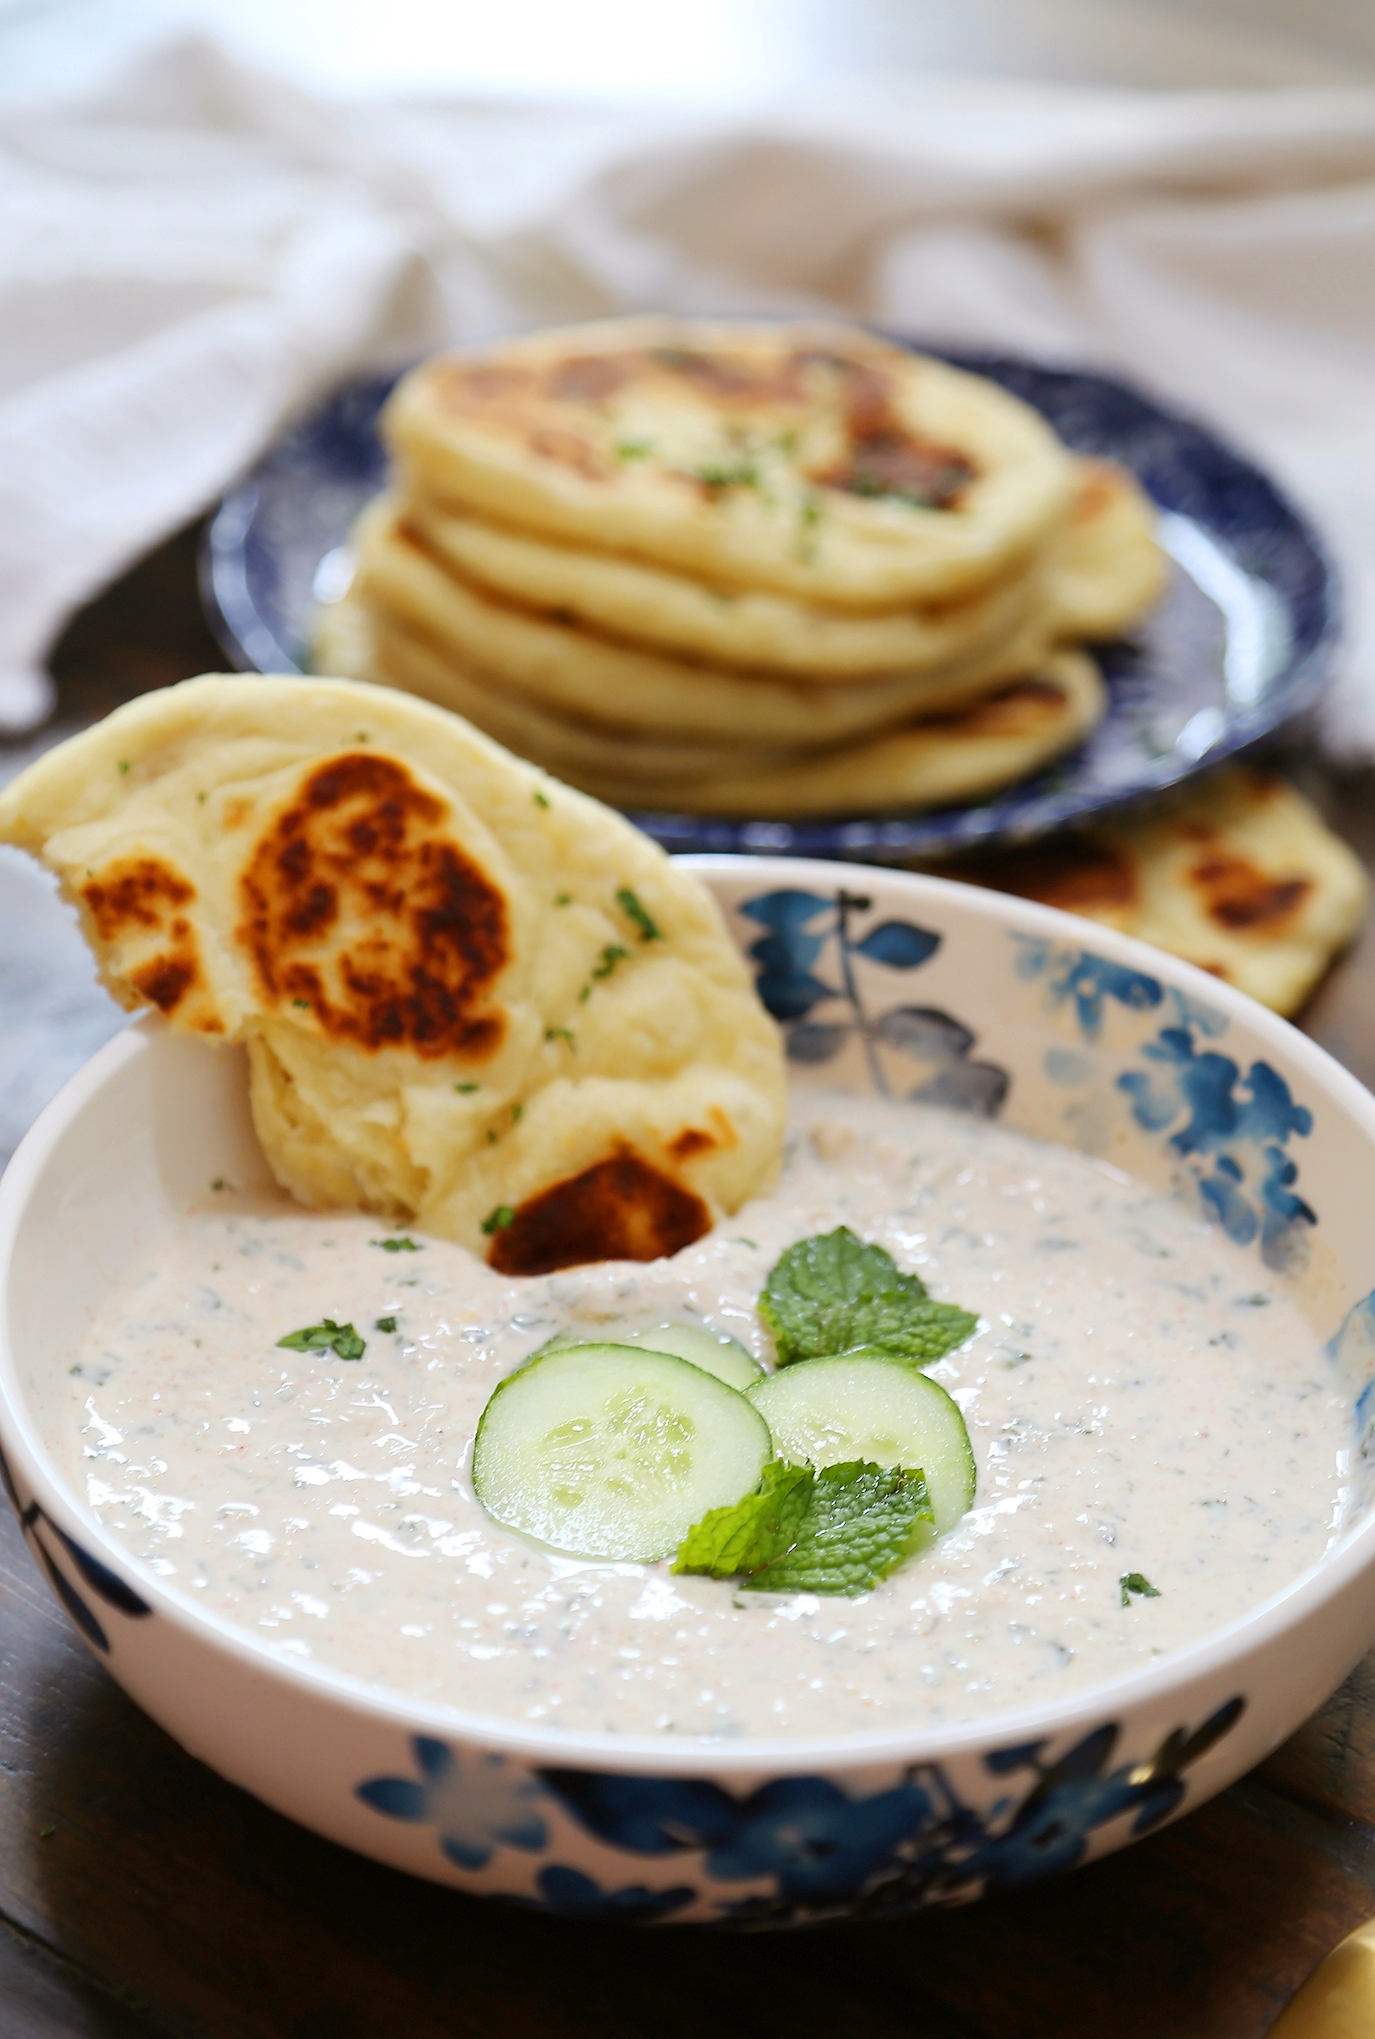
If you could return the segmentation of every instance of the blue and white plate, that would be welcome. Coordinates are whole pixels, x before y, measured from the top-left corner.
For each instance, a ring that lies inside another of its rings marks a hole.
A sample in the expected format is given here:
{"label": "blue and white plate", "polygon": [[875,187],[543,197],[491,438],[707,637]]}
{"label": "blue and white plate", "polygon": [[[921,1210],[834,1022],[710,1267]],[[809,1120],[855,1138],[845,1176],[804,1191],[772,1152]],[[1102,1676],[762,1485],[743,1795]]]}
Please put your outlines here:
{"label": "blue and white plate", "polygon": [[[1334,574],[1313,531],[1266,476],[1203,428],[1109,378],[998,355],[948,352],[945,358],[997,380],[1043,412],[1071,448],[1117,459],[1134,471],[1161,509],[1161,538],[1175,565],[1167,595],[1131,641],[1100,649],[1111,707],[1086,744],[1051,768],[980,803],[902,817],[807,821],[712,820],[657,812],[632,817],[673,851],[745,851],[892,861],[1033,836],[1167,787],[1254,746],[1312,705],[1327,679],[1339,616]],[[202,564],[204,602],[227,653],[240,669],[288,672],[304,667],[303,645],[312,604],[337,592],[347,569],[346,539],[353,518],[385,478],[376,420],[391,378],[352,381],[280,441],[226,496],[208,531]]]}

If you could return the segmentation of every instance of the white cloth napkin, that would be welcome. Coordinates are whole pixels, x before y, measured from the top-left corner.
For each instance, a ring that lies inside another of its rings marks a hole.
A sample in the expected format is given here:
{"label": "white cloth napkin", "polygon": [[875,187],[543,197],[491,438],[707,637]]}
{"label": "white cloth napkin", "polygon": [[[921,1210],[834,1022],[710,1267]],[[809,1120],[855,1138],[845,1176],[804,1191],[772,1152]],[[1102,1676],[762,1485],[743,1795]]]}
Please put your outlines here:
{"label": "white cloth napkin", "polygon": [[989,80],[867,83],[743,118],[559,111],[463,103],[343,105],[310,99],[194,41],[155,52],[97,100],[0,117],[0,719],[16,729],[45,712],[44,654],[68,610],[219,493],[294,413],[353,370],[528,324],[630,310],[839,310],[921,336],[1015,349],[1118,371],[1212,423],[1271,469],[1326,533],[1347,583],[1348,639],[1324,727],[1335,756],[1375,758],[1375,89],[1159,94]]}

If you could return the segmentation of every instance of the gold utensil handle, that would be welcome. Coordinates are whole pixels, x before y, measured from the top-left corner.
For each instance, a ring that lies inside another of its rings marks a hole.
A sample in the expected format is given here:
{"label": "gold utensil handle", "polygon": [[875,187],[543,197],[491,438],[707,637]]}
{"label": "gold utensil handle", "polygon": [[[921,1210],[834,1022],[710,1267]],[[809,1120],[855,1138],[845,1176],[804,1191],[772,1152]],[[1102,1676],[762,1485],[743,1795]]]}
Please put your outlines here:
{"label": "gold utensil handle", "polygon": [[1348,1936],[1325,1958],[1290,2003],[1271,2030],[1269,2039],[1371,2039],[1375,2031],[1375,1920],[1371,1920]]}

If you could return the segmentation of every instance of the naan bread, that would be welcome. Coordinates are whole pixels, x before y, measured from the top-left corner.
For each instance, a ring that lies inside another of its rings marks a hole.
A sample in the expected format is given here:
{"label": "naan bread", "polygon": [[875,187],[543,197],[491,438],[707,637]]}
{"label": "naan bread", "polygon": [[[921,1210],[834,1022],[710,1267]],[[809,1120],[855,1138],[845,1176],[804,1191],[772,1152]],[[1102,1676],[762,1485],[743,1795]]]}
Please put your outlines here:
{"label": "naan bread", "polygon": [[1064,517],[1070,484],[1069,456],[1038,413],[995,384],[841,326],[722,325],[645,318],[538,333],[483,350],[434,358],[407,375],[387,403],[382,428],[398,464],[401,491],[549,537],[678,569],[722,585],[770,590],[857,611],[956,600],[1024,567]]}
{"label": "naan bread", "polygon": [[778,765],[755,774],[738,772],[682,786],[586,773],[582,783],[613,804],[710,815],[784,819],[808,816],[907,812],[982,797],[1029,774],[1082,740],[1102,716],[1107,698],[1096,664],[1084,653],[1061,650],[1033,672],[964,707],[932,715],[828,754]]}
{"label": "naan bread", "polygon": [[939,872],[1039,900],[1137,936],[1202,967],[1286,1015],[1298,1010],[1331,961],[1361,925],[1370,886],[1352,849],[1327,829],[1314,807],[1282,778],[1254,769],[1234,767],[1219,771],[1141,813],[1026,848],[939,865]]}
{"label": "naan bread", "polygon": [[[463,696],[464,677],[498,696],[492,713],[499,718],[508,696],[525,697],[549,714],[626,736],[678,744],[715,746],[725,759],[751,750],[800,753],[821,749],[974,696],[999,681],[1023,673],[1050,650],[1049,634],[1029,624],[1001,644],[928,672],[826,687],[689,662],[591,634],[574,623],[495,599],[443,568],[384,503],[367,513],[357,532],[359,566],[347,598],[375,616],[380,641],[393,628],[424,640],[456,673],[452,700],[426,684],[418,690],[453,707],[539,763],[552,764],[547,752],[525,749],[515,719],[508,730]],[[315,656],[320,669],[370,677],[366,669],[342,668],[327,650],[328,637]]]}
{"label": "naan bread", "polygon": [[[1033,562],[975,595],[941,607],[910,607],[872,614],[849,614],[767,591],[717,586],[619,555],[579,548],[446,509],[422,496],[395,505],[395,517],[454,582],[551,616],[598,639],[655,649],[727,668],[780,675],[830,688],[844,682],[881,683],[893,674],[939,673],[1000,649],[1032,623],[1049,639],[1110,638],[1140,620],[1163,590],[1167,562],[1155,537],[1155,509],[1132,476],[1114,462],[1075,458],[1069,520]],[[379,520],[370,515],[358,541],[363,555],[379,544]]]}
{"label": "naan bread", "polygon": [[1157,511],[1147,495],[1127,469],[1112,461],[1080,459],[1076,463],[1076,480],[1067,529],[1054,557],[1048,581],[1054,633],[1061,638],[1111,639],[1138,622],[1160,597],[1168,576],[1168,562],[1156,536]]}
{"label": "naan bread", "polygon": [[106,985],[125,1006],[156,1006],[176,1028],[249,1046],[255,1124],[275,1174],[306,1204],[364,1209],[459,1241],[507,1272],[535,1272],[593,1257],[646,1259],[677,1250],[775,1179],[781,1151],[785,1084],[779,1040],[708,892],[620,818],[519,761],[455,718],[402,694],[341,681],[206,677],[142,697],[41,759],[0,794],[0,837],[43,858],[79,910]]}
{"label": "naan bread", "polygon": [[936,670],[1006,641],[1048,597],[1043,556],[975,595],[950,604],[857,615],[767,590],[709,583],[642,561],[559,542],[451,510],[420,495],[404,502],[405,522],[439,562],[468,583],[531,609],[548,612],[612,639],[702,661],[831,687],[899,672]]}
{"label": "naan bread", "polygon": [[1100,717],[1106,700],[1097,667],[1083,654],[1065,651],[1028,658],[994,686],[985,679],[968,703],[908,718],[892,729],[815,755],[644,741],[552,714],[531,697],[442,653],[428,641],[342,601],[325,644],[339,667],[419,695],[468,718],[514,750],[608,801],[628,808],[755,816],[909,809],[985,794],[1028,773],[1080,740]]}

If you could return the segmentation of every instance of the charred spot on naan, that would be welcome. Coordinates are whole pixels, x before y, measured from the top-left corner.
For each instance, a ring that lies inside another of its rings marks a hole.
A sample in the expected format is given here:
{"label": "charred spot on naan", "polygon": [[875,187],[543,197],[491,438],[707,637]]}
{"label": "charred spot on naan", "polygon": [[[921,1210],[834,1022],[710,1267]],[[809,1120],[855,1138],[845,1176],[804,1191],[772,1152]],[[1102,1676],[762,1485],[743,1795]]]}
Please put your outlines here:
{"label": "charred spot on naan", "polygon": [[1314,888],[1309,877],[1270,877],[1242,856],[1219,850],[1203,854],[1188,870],[1187,882],[1198,894],[1204,913],[1219,925],[1233,932],[1278,933],[1295,920]]}
{"label": "charred spot on naan", "polygon": [[440,832],[448,810],[395,760],[375,752],[338,755],[315,768],[257,843],[239,879],[242,917],[236,936],[251,958],[266,1008],[309,1007],[324,1034],[370,1050],[403,1046],[423,1059],[491,1057],[505,1036],[505,1015],[491,1000],[492,986],[512,954],[504,895],[465,851]]}
{"label": "charred spot on naan", "polygon": [[185,910],[197,900],[196,888],[182,873],[153,855],[124,858],[93,875],[80,887],[80,896],[102,941],[118,948],[124,957],[121,974],[141,999],[196,1030],[212,1034],[225,1032],[223,1022],[206,995],[206,985],[196,938]]}
{"label": "charred spot on naan", "polygon": [[487,1257],[494,1270],[507,1275],[538,1275],[597,1261],[623,1259],[646,1261],[674,1255],[710,1230],[711,1217],[703,1200],[654,1166],[629,1146],[621,1145],[611,1156],[525,1200],[493,1234]]}

